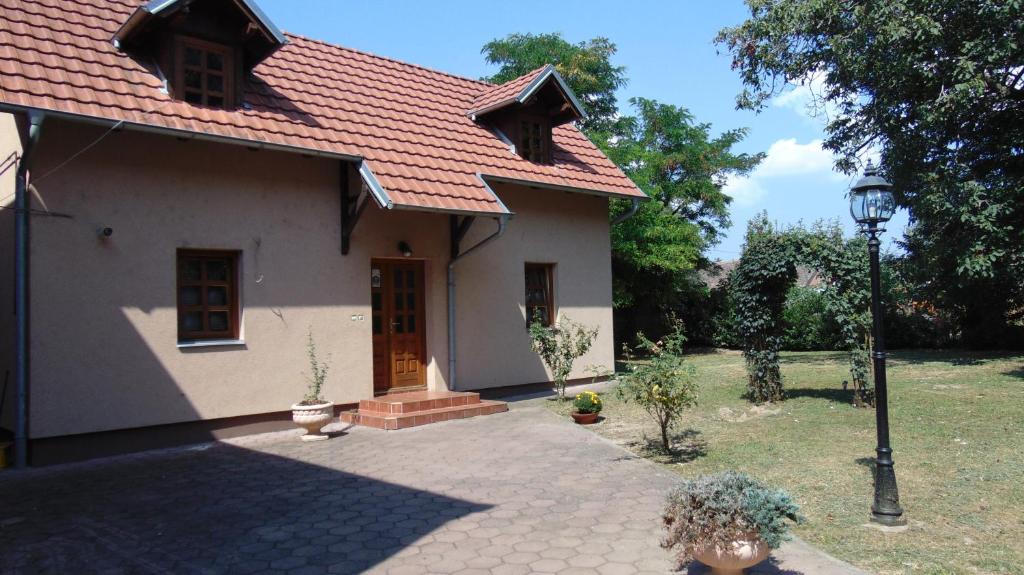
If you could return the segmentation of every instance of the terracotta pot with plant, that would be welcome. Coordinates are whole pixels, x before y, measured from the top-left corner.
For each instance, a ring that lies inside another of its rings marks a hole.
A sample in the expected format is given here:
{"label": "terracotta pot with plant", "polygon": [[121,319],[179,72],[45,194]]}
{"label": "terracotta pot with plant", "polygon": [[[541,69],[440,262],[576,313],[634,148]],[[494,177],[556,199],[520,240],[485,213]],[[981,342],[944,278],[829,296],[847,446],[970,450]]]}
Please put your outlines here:
{"label": "terracotta pot with plant", "polygon": [[676,550],[678,559],[681,565],[695,559],[710,567],[712,575],[741,575],[745,569],[761,562],[788,537],[789,522],[797,523],[803,520],[798,514],[798,508],[784,491],[771,488],[745,474],[729,471],[685,481],[670,493],[663,519],[668,533],[663,543],[663,547]]}
{"label": "terracotta pot with plant", "polygon": [[328,366],[320,361],[317,356],[316,346],[310,329],[307,340],[307,353],[310,364],[310,372],[307,376],[309,385],[304,399],[292,406],[293,421],[300,427],[306,429],[306,434],[301,436],[302,441],[314,441],[325,440],[330,437],[320,430],[333,418],[334,403],[322,399],[322,390],[328,371]]}
{"label": "terracotta pot with plant", "polygon": [[575,397],[573,405],[575,410],[570,414],[577,424],[591,424],[596,422],[599,414],[603,407],[602,401],[597,393],[590,391],[583,391]]}

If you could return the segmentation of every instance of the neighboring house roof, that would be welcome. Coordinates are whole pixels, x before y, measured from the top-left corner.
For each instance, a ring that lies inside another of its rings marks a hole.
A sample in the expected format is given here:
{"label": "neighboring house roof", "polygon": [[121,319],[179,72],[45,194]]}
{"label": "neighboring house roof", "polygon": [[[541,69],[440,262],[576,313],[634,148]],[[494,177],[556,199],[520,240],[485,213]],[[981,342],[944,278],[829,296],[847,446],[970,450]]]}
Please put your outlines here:
{"label": "neighboring house roof", "polygon": [[[699,275],[702,281],[710,288],[714,288],[719,287],[739,264],[739,260],[720,260],[713,263],[710,269],[700,271]],[[820,271],[804,266],[797,266],[797,272],[796,285],[801,287],[812,288],[821,287],[824,283]]]}
{"label": "neighboring house roof", "polygon": [[503,84],[495,86],[481,93],[474,101],[468,113],[471,117],[481,115],[515,103],[525,103],[542,85],[548,81],[556,82],[559,88],[566,97],[576,114],[581,118],[587,117],[581,105],[564,80],[552,65],[548,64]]}
{"label": "neighboring house roof", "polygon": [[0,109],[40,109],[78,117],[174,133],[191,133],[364,162],[364,176],[379,184],[394,207],[500,214],[508,212],[482,178],[615,196],[647,197],[572,124],[553,129],[553,165],[534,164],[512,153],[498,136],[466,115],[480,98],[496,89],[492,84],[460,77],[294,35],[286,35],[288,42],[253,69],[244,89],[245,106],[235,110],[205,108],[172,99],[157,76],[113,46],[111,39],[142,2],[123,0],[64,1],[60,0],[0,0]]}

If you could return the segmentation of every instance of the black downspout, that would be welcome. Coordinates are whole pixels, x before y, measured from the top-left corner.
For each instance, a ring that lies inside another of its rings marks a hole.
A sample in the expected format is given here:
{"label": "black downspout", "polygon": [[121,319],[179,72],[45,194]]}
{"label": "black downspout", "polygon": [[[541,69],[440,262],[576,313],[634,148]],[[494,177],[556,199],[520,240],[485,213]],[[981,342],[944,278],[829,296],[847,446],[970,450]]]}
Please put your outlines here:
{"label": "black downspout", "polygon": [[15,468],[23,468],[27,466],[28,420],[28,384],[29,334],[28,311],[29,217],[30,203],[28,197],[28,181],[29,163],[35,146],[38,142],[44,117],[43,113],[34,111],[29,113],[29,133],[16,174],[15,193],[15,313],[16,317],[15,350],[16,417],[15,434]]}

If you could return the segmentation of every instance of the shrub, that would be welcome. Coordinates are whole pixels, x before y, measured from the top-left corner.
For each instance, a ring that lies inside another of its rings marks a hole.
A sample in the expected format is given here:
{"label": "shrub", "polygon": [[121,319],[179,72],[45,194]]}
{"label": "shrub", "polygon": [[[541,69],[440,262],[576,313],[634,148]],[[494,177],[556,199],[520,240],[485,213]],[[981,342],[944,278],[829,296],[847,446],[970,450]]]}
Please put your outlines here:
{"label": "shrub", "polygon": [[310,374],[307,375],[308,385],[307,392],[301,404],[306,405],[313,405],[326,403],[321,394],[323,385],[326,379],[328,371],[328,365],[319,361],[318,359],[316,347],[311,328],[307,335],[307,354],[310,365]]}
{"label": "shrub", "polygon": [[536,321],[532,323],[529,329],[534,351],[539,355],[547,367],[551,370],[556,392],[560,400],[565,400],[565,386],[568,377],[572,371],[574,362],[589,350],[598,332],[597,328],[591,329],[571,321],[568,317],[563,316],[555,326],[547,327]]}
{"label": "shrub", "polygon": [[[667,453],[671,451],[669,432],[680,423],[685,408],[695,405],[697,400],[697,386],[694,379],[694,369],[682,356],[682,346],[686,339],[678,322],[674,331],[658,342],[652,342],[642,334],[637,335],[638,342],[637,349],[650,353],[649,361],[641,363],[629,362],[626,373],[621,377],[617,392],[618,396],[625,401],[634,401],[647,412],[658,425],[660,430],[663,450]],[[628,348],[624,351],[628,360],[630,356]]]}
{"label": "shrub", "polygon": [[574,398],[574,408],[576,412],[585,414],[598,413],[602,410],[603,406],[601,399],[595,392],[589,391],[583,391]]}
{"label": "shrub", "polygon": [[793,286],[788,291],[783,312],[784,329],[782,346],[784,350],[801,351],[834,350],[845,348],[838,326],[828,313],[826,295],[822,290],[808,287]]}
{"label": "shrub", "polygon": [[797,524],[803,520],[798,514],[799,508],[784,491],[771,488],[743,473],[728,471],[685,481],[670,492],[663,518],[667,534],[662,547],[674,550],[681,564],[692,560],[691,550],[694,545],[727,547],[731,541],[744,538],[749,532],[756,532],[769,548],[776,549],[788,538],[789,520]]}

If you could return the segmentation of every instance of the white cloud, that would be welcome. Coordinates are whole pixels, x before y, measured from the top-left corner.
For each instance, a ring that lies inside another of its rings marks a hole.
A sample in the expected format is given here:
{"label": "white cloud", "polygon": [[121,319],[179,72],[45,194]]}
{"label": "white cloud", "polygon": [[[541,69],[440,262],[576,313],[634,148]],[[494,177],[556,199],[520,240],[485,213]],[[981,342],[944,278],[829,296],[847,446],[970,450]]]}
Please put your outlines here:
{"label": "white cloud", "polygon": [[832,154],[823,148],[823,140],[819,139],[812,140],[806,144],[799,144],[795,138],[777,140],[769,147],[766,158],[762,162],[755,170],[755,175],[759,177],[779,177],[806,174],[820,172],[831,172],[834,160]]}
{"label": "white cloud", "polygon": [[785,185],[786,178],[811,176],[826,180],[842,180],[844,176],[832,170],[834,158],[831,153],[824,149],[822,139],[815,139],[805,144],[800,144],[795,138],[779,139],[770,146],[763,161],[749,176],[730,178],[722,190],[732,198],[736,207],[750,207],[758,205],[769,193],[772,189]]}
{"label": "white cloud", "polygon": [[723,188],[724,193],[733,198],[734,204],[739,207],[748,207],[757,205],[767,192],[760,183],[755,180],[751,177],[740,177],[738,178],[730,178]]}
{"label": "white cloud", "polygon": [[836,116],[838,109],[834,103],[827,103],[822,100],[825,92],[825,73],[817,72],[795,81],[790,82],[791,88],[771,100],[773,106],[781,108],[788,108],[816,124],[821,124]]}

